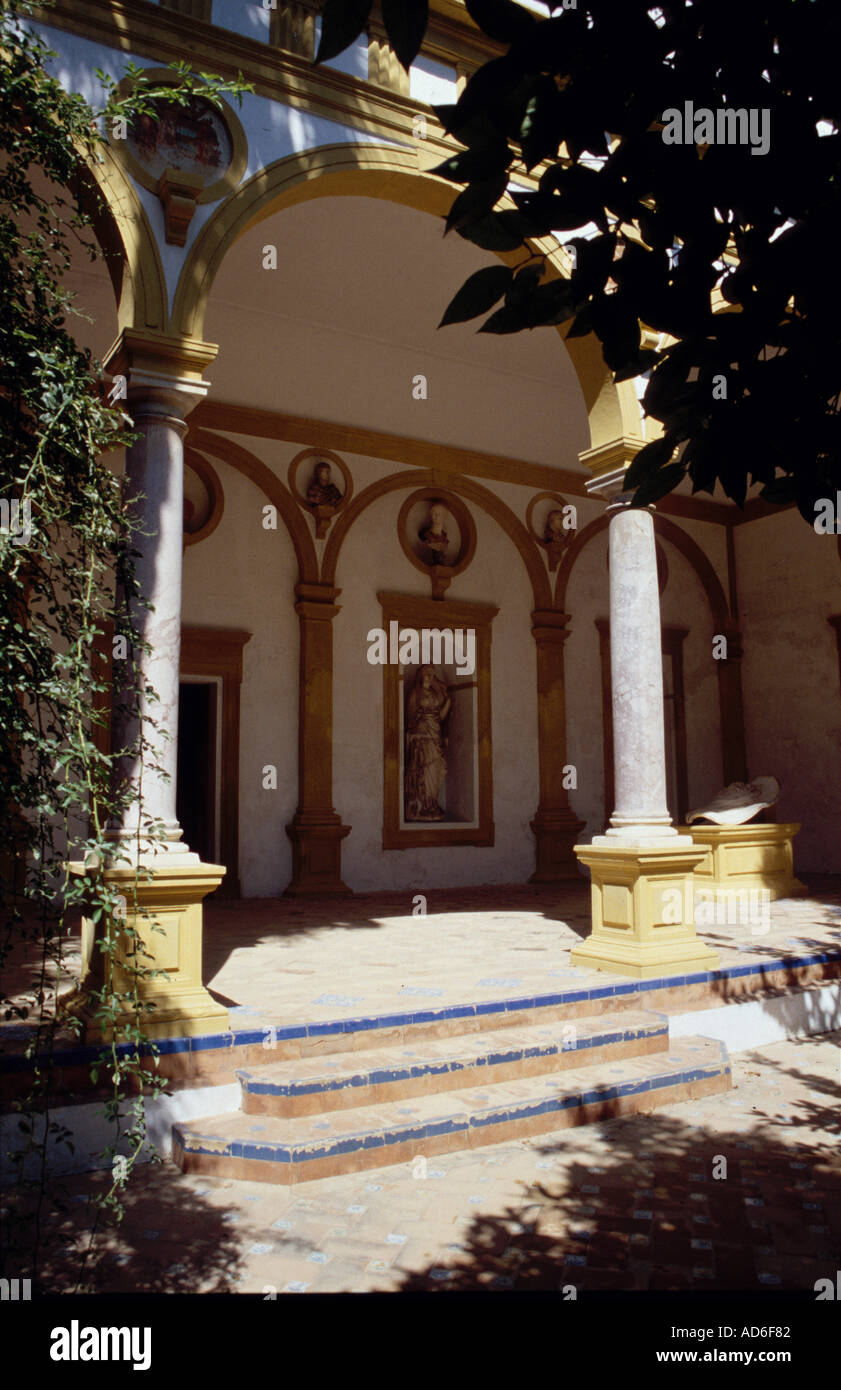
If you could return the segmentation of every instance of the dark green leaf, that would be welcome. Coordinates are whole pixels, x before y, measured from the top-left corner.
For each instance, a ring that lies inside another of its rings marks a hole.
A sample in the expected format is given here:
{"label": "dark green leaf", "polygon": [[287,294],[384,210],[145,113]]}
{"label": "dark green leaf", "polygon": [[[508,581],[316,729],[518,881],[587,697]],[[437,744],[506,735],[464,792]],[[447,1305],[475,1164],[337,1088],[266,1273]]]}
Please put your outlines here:
{"label": "dark green leaf", "polygon": [[514,272],[511,268],[501,265],[496,265],[483,268],[471,275],[451,301],[444,313],[439,327],[458,322],[463,322],[486,312],[506,293],[512,281]]}
{"label": "dark green leaf", "polygon": [[675,442],[672,436],[665,435],[659,439],[649,442],[638,452],[625,474],[624,483],[626,489],[633,490],[656,475],[671,460],[675,447]]}
{"label": "dark green leaf", "polygon": [[528,34],[536,22],[533,16],[520,5],[510,0],[466,0],[466,8],[471,17],[480,29],[491,38],[501,42],[511,44]]}
{"label": "dark green leaf", "polygon": [[403,68],[407,71],[419,53],[428,23],[428,0],[382,0],[382,15],[389,40]]}
{"label": "dark green leaf", "polygon": [[479,329],[478,333],[505,334],[518,332],[530,326],[526,307],[522,305],[511,307],[507,305],[496,311]]}
{"label": "dark green leaf", "polygon": [[511,231],[503,219],[505,214],[493,212],[485,217],[459,228],[459,235],[483,249],[498,252],[515,251],[523,245],[522,237]]}
{"label": "dark green leaf", "polygon": [[503,141],[483,148],[472,148],[460,151],[432,169],[431,173],[457,183],[466,183],[496,178],[508,168],[512,159],[511,151]]}
{"label": "dark green leaf", "polygon": [[478,220],[490,213],[499,199],[504,194],[507,184],[507,175],[504,173],[494,178],[472,183],[456,197],[446,220],[445,234],[454,228],[459,230],[470,222]]}
{"label": "dark green leaf", "polygon": [[316,64],[327,61],[337,56],[352,44],[365,29],[372,6],[372,0],[325,0],[322,15],[322,30],[318,51],[314,60]]}

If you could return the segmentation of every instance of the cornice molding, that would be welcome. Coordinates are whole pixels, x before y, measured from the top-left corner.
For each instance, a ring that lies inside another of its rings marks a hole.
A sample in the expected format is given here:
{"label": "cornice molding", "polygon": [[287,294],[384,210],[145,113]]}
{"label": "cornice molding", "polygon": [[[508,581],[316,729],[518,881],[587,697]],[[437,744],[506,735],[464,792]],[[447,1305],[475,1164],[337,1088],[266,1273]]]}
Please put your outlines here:
{"label": "cornice molding", "polygon": [[[460,474],[520,485],[531,488],[553,490],[587,499],[589,474],[475,450],[349,425],[205,399],[197,407],[191,419],[197,428],[353,453],[377,458],[445,475]],[[729,505],[671,494],[658,501],[657,512],[718,525],[736,525],[752,518]],[[768,504],[760,503],[764,514]]]}
{"label": "cornice molding", "polygon": [[[388,139],[403,139],[438,157],[452,152],[453,142],[444,135],[429,106],[400,93],[325,66],[313,67],[309,60],[263,42],[142,0],[57,0],[52,9],[35,8],[36,21],[120,51],[164,62],[189,61],[193,68],[233,80],[241,73],[258,95]],[[486,41],[465,15],[465,24],[445,15],[433,21],[423,51],[426,56],[453,66],[473,66],[502,51],[501,47]],[[414,137],[414,124],[421,115],[427,126],[423,142]]]}

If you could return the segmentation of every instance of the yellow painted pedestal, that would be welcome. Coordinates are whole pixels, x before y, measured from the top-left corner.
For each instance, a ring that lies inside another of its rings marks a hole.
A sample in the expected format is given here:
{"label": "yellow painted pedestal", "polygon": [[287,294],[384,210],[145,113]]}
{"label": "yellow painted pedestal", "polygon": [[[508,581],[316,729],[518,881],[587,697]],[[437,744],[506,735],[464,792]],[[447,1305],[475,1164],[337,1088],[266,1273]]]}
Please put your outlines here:
{"label": "yellow painted pedestal", "polygon": [[769,890],[772,899],[805,895],[809,890],[793,874],[793,839],[801,828],[799,823],[752,823],[735,826],[696,823],[680,829],[680,834],[690,834],[695,844],[705,849],[705,856],[695,872],[695,889],[719,892]]}
{"label": "yellow painted pedestal", "polygon": [[630,845],[614,842],[575,846],[575,855],[591,871],[592,934],[571,953],[571,965],[612,972],[641,979],[715,969],[719,964],[719,956],[695,936],[693,871],[705,854],[704,846],[696,846],[682,838],[677,845],[664,840],[662,845]]}
{"label": "yellow painted pedestal", "polygon": [[[113,959],[99,949],[96,924],[85,918],[82,927],[82,975],[78,988],[60,1002],[62,1012],[80,1017],[85,1024],[85,1041],[109,1040],[135,1023],[147,1038],[190,1036],[227,1031],[230,1025],[227,1009],[214,1000],[202,983],[202,901],[221,883],[226,868],[173,855],[170,861],[143,868],[137,878],[135,912],[135,871],[131,868],[109,869],[106,877],[125,898],[125,925],[138,931],[143,949],[134,963],[161,973],[138,981],[139,1015],[127,1007],[123,1022],[111,1028],[95,1016],[101,1006],[90,994],[106,985],[119,993],[132,989],[132,974],[126,966],[134,939],[122,934]],[[84,874],[83,864],[69,865],[71,873]]]}

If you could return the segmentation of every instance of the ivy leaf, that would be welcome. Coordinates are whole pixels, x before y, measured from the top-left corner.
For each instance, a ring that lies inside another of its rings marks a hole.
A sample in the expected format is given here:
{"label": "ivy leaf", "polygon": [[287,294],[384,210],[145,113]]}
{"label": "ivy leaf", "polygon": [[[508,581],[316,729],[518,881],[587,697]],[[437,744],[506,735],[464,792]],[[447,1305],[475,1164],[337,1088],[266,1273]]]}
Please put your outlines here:
{"label": "ivy leaf", "polygon": [[407,72],[419,53],[428,23],[428,0],[382,0],[382,15],[389,40],[402,66]]}
{"label": "ivy leaf", "polygon": [[314,60],[315,64],[327,61],[337,56],[353,43],[365,29],[372,6],[372,0],[325,0],[322,15],[322,30],[318,51]]}
{"label": "ivy leaf", "polygon": [[486,312],[504,295],[511,285],[514,273],[511,268],[501,265],[482,268],[470,276],[453,298],[444,313],[439,326],[466,321]]}

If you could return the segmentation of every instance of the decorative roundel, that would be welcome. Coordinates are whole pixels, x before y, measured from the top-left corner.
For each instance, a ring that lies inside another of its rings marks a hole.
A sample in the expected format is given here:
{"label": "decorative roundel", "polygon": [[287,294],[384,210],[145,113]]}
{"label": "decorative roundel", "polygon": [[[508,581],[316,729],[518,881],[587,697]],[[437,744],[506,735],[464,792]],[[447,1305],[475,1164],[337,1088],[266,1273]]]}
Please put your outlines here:
{"label": "decorative roundel", "polygon": [[302,508],[312,513],[316,524],[316,537],[321,540],[326,536],[333,518],[343,506],[347,504],[353,492],[353,480],[347,465],[338,455],[327,449],[308,448],[302,451],[293,458],[289,466],[288,475],[289,489]]}
{"label": "decorative roundel", "polygon": [[570,504],[558,493],[545,491],[537,494],[530,500],[526,513],[526,525],[534,540],[546,551],[550,569],[554,571],[566,550],[575,538],[577,525],[577,511],[574,504]]}
{"label": "decorative roundel", "polygon": [[407,557],[416,568],[433,579],[433,592],[443,592],[454,576],[460,573],[471,563],[476,547],[475,524],[469,510],[457,495],[444,489],[431,487],[416,490],[405,499],[399,512],[397,526],[400,543]]}
{"label": "decorative roundel", "polygon": [[[229,104],[221,99],[218,107],[197,94],[184,104],[164,101],[157,102],[154,112],[141,113],[128,129],[118,133],[110,122],[107,134],[112,148],[135,179],[151,192],[159,193],[161,180],[164,175],[177,182],[181,176],[194,184],[193,198],[196,203],[216,202],[226,196],[238,186],[246,169],[248,156],[246,136],[240,121]],[[177,87],[181,80],[169,67],[144,69],[143,76],[157,87]],[[118,95],[127,96],[135,85],[129,75],[118,84]]]}
{"label": "decorative roundel", "polygon": [[185,452],[184,483],[184,517],[183,526],[185,546],[194,545],[208,537],[218,526],[224,510],[224,493],[218,474],[208,460],[194,450],[188,448]]}

